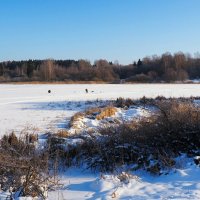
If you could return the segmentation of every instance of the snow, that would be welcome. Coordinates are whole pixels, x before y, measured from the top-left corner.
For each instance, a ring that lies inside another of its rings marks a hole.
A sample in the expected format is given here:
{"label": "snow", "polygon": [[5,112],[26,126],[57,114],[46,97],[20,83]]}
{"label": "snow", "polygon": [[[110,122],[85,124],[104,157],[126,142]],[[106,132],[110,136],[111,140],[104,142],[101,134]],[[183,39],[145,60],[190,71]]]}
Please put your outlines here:
{"label": "snow", "polygon": [[[99,84],[95,85],[83,84],[79,85],[49,84],[20,85],[10,84],[2,84],[0,87],[0,136],[13,130],[18,132],[22,131],[31,131],[35,133],[42,134],[49,132],[53,132],[67,127],[71,116],[78,111],[83,111],[89,107],[97,105],[103,100],[111,100],[120,97],[137,99],[144,96],[153,98],[157,96],[174,97],[181,97],[200,96],[200,85],[196,84],[132,84],[113,85]],[[113,199],[112,197],[116,195],[116,199],[194,199],[200,199],[200,168],[190,162],[185,162],[189,164],[182,168],[174,171],[167,175],[162,175],[158,177],[151,176],[145,172],[137,171],[135,175],[140,176],[139,180],[133,178],[127,183],[121,182],[116,176],[108,174],[106,175],[96,174],[80,169],[72,168],[68,170],[60,175],[61,182],[64,186],[59,190],[53,191],[49,193],[48,199],[52,200],[57,199]],[[138,118],[149,115],[148,108],[133,107],[127,110],[118,110],[116,116],[125,120],[131,120],[133,117]],[[98,127],[100,122],[92,119],[84,118],[82,123],[87,127]],[[73,140],[68,139],[68,143],[73,143],[82,142],[79,139]],[[5,199],[5,193],[0,192],[0,199]],[[89,92],[85,93],[86,87]],[[50,88],[51,93],[47,93]]]}
{"label": "snow", "polygon": [[[120,97],[137,99],[144,96],[149,97],[155,97],[159,95],[162,95],[166,97],[187,97],[200,95],[200,85],[196,84],[175,84],[177,85],[169,84],[124,84],[114,85],[98,84],[94,85],[86,84],[76,85],[72,84],[68,85],[60,84],[43,84],[26,85],[4,84],[0,84],[0,136],[13,130],[18,131],[23,130],[31,130],[35,133],[52,132],[66,127],[70,118],[74,113],[85,109],[92,104],[91,101],[113,99]],[[85,92],[86,87],[90,93],[86,94]],[[50,95],[48,92],[49,88],[51,91]]]}
{"label": "snow", "polygon": [[[134,120],[140,120],[140,118],[142,118],[147,117],[151,115],[151,109],[153,108],[133,107],[128,108],[130,109],[116,108],[116,111],[115,115],[108,117],[105,118],[101,120],[98,120],[94,117],[96,116],[85,115],[85,116],[78,119],[75,123],[75,128],[74,126],[68,129],[68,133],[69,133],[72,135],[77,135],[77,133],[83,135],[81,136],[89,137],[92,133],[92,136],[98,136],[99,134],[99,129],[105,128],[109,126],[114,126],[118,124],[122,124],[122,123]],[[88,131],[90,134],[90,135],[88,135]]]}
{"label": "snow", "polygon": [[55,191],[49,192],[48,200],[63,199],[71,200],[84,199],[91,199],[97,188],[96,187],[96,175],[92,174],[89,172],[82,171],[81,169],[71,168],[66,173],[61,176],[61,182],[63,185],[62,189]]}
{"label": "snow", "polygon": [[190,199],[195,200],[200,199],[200,186],[199,179],[200,181],[199,167],[192,165],[193,166],[188,165],[183,169],[175,170],[168,175],[156,176],[152,176],[142,171],[137,172],[137,175],[133,176],[128,182],[121,182],[117,176],[111,175],[92,174],[88,172],[84,172],[79,169],[71,169],[60,179],[63,184],[63,188],[58,191],[49,193],[49,200],[58,199],[65,199],[69,200],[84,199],[97,199],[101,200],[108,199],[113,199],[114,193],[116,198],[125,200],[130,199],[144,200],[148,199],[175,199],[179,200]]}
{"label": "snow", "polygon": [[191,79],[193,80],[188,80],[189,82],[196,83],[200,83],[200,79]]}
{"label": "snow", "polygon": [[150,109],[149,111],[146,109],[138,107],[132,107],[126,110],[120,111],[118,114],[120,118],[122,118],[123,121],[130,121],[134,118],[146,117],[150,115]]}

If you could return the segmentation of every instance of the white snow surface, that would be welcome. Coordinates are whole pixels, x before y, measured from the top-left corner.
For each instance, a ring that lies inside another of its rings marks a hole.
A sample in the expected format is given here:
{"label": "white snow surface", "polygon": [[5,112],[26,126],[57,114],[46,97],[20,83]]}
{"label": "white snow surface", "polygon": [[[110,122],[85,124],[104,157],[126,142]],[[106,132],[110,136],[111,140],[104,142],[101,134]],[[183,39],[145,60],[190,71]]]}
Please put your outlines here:
{"label": "white snow surface", "polygon": [[[95,84],[97,85],[85,84],[76,85],[74,84],[30,84],[26,85],[4,84],[0,84],[0,135],[10,132],[13,130],[18,131],[25,129],[31,130],[36,133],[41,133],[50,131],[54,131],[67,126],[67,121],[75,112],[83,110],[91,104],[86,101],[100,100],[115,99],[119,97],[130,98],[136,99],[144,96],[149,97],[155,97],[159,95],[162,95],[166,97],[187,97],[200,95],[200,85],[196,84],[122,84]],[[86,88],[90,91],[87,95],[85,92]],[[50,95],[48,92],[49,88],[51,91]]]}
{"label": "white snow surface", "polygon": [[77,136],[77,133],[80,134],[84,135],[88,137],[88,132],[92,133],[92,134],[94,137],[97,133],[97,137],[99,134],[99,130],[103,128],[105,128],[109,126],[114,126],[117,124],[121,124],[125,122],[129,122],[133,120],[139,120],[142,118],[151,116],[151,109],[153,108],[146,108],[133,106],[132,108],[131,105],[128,109],[118,108],[115,109],[117,110],[116,112],[113,116],[107,117],[101,120],[95,119],[97,118],[93,116],[93,117],[87,115],[78,119],[75,124],[76,124],[76,128],[72,127],[68,129],[68,133],[69,133],[72,135],[76,134]]}
{"label": "white snow surface", "polygon": [[[78,111],[83,111],[90,106],[94,106],[94,101],[115,99],[119,97],[130,98],[136,99],[144,96],[153,98],[159,95],[167,97],[181,97],[200,96],[200,85],[196,84],[132,84],[113,85],[99,84],[95,85],[83,84],[79,85],[49,84],[30,84],[26,85],[4,84],[0,84],[0,136],[13,130],[19,132],[26,129],[41,134],[65,128],[71,116]],[[136,200],[157,199],[191,199],[195,200],[200,199],[200,171],[199,167],[194,165],[190,162],[180,161],[188,164],[181,169],[175,170],[167,175],[162,175],[158,177],[151,176],[144,172],[138,171],[137,174],[141,179],[130,179],[129,183],[122,183],[116,176],[96,174],[73,168],[68,170],[60,176],[61,182],[64,186],[60,190],[49,192],[48,199],[51,200],[64,199],[68,200],[73,199],[91,199],[89,200],[98,199],[132,199]],[[146,111],[140,108],[136,109],[133,108],[117,114],[122,116],[124,120],[129,120],[133,116],[140,116],[147,115]],[[98,126],[98,121],[86,120],[85,123],[90,126]],[[0,200],[5,199],[6,194],[0,191]],[[86,88],[89,90],[88,94],[84,93]],[[48,90],[52,90],[49,95]]]}
{"label": "white snow surface", "polygon": [[51,200],[61,199],[72,200],[81,199],[96,200],[107,200],[111,199],[132,200],[169,200],[173,199],[180,200],[196,200],[200,199],[200,179],[199,168],[191,163],[188,163],[183,169],[173,170],[170,174],[166,175],[156,176],[152,176],[142,171],[137,172],[137,175],[133,175],[133,178],[130,178],[128,182],[121,182],[116,175],[110,175],[92,174],[87,172],[83,172],[79,169],[70,169],[62,176],[61,181],[63,184],[63,188],[57,191],[50,192],[48,199]]}

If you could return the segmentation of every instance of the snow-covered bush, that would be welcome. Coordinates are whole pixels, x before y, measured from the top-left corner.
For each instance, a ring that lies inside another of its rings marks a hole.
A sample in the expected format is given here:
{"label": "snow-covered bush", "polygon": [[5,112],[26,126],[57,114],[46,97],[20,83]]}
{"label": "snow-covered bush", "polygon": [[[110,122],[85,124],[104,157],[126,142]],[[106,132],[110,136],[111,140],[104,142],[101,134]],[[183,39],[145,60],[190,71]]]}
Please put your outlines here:
{"label": "snow-covered bush", "polygon": [[18,138],[14,133],[4,136],[0,141],[0,185],[2,190],[11,192],[10,198],[16,198],[22,196],[40,197],[43,199],[47,199],[47,191],[53,187],[57,183],[54,175],[56,174],[50,172],[57,170],[52,167],[50,169],[50,157],[49,153],[48,148],[40,149],[36,149],[36,147],[27,139],[27,135],[23,137]]}
{"label": "snow-covered bush", "polygon": [[70,154],[68,151],[67,158],[69,160],[79,160],[79,163],[83,163],[93,170],[108,171],[113,171],[120,166],[124,165],[130,165],[135,164],[134,169],[144,169],[154,174],[160,174],[163,169],[168,170],[175,166],[175,157],[179,156],[182,152],[188,155],[196,155],[196,150],[200,148],[200,139],[199,135],[200,131],[200,108],[190,101],[192,99],[169,99],[157,98],[156,100],[152,100],[145,99],[145,102],[151,103],[154,108],[154,113],[150,116],[137,121],[136,120],[103,128],[99,132],[99,137],[89,137],[82,143],[72,148]]}

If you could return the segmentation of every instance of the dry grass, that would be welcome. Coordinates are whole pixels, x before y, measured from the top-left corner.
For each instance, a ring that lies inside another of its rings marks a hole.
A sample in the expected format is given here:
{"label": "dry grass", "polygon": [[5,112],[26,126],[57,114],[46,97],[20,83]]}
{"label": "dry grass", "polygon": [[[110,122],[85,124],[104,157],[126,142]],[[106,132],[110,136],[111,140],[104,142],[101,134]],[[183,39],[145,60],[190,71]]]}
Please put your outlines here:
{"label": "dry grass", "polygon": [[[187,123],[188,119],[190,119],[194,120],[196,116],[197,112],[198,114],[198,110],[199,109],[195,108],[194,104],[184,103],[174,103],[173,105],[172,103],[171,109],[171,113],[170,113],[172,118],[175,119],[176,119],[177,115],[179,117],[179,121],[186,121]],[[187,117],[190,116],[189,118]]]}
{"label": "dry grass", "polygon": [[1,82],[0,83],[1,84],[11,84],[9,83],[16,84],[20,84],[18,85],[23,84],[108,84],[111,82],[101,81],[74,81],[70,80],[62,81],[9,81],[3,80],[2,77],[0,81],[3,81]]}
{"label": "dry grass", "polygon": [[101,120],[107,117],[111,117],[111,116],[115,115],[116,111],[117,113],[117,108],[110,106],[107,107],[102,109],[100,113],[100,115],[99,113],[96,117],[97,120]]}
{"label": "dry grass", "polygon": [[86,115],[82,112],[79,112],[77,113],[73,116],[71,118],[70,123],[70,127],[76,127],[76,123]]}
{"label": "dry grass", "polygon": [[4,135],[0,140],[0,182],[1,190],[10,192],[10,196],[9,199],[16,199],[17,197],[26,196],[37,197],[42,199],[46,199],[46,194],[47,190],[52,188],[55,184],[57,182],[56,175],[50,172],[50,168],[56,172],[56,168],[52,168],[50,165],[50,158],[49,151],[48,147],[39,150],[32,144],[30,144],[30,140],[37,139],[36,135],[25,135],[19,139],[14,132],[8,135]]}
{"label": "dry grass", "polygon": [[88,108],[90,109],[86,110],[86,113],[85,111],[86,115],[93,115],[97,113],[100,113],[101,112],[101,108],[97,107],[93,107],[95,108]]}
{"label": "dry grass", "polygon": [[79,112],[77,113],[71,118],[70,123],[70,127],[74,127],[75,128],[77,127],[77,123],[86,116],[90,116],[93,115],[95,119],[95,116],[97,120],[101,120],[107,117],[113,116],[117,112],[117,108],[116,108],[112,106],[107,106],[109,107],[101,108],[98,107],[90,108],[84,112]]}
{"label": "dry grass", "polygon": [[69,136],[69,132],[66,130],[60,130],[55,134],[53,134],[57,137],[62,138],[67,138]]}
{"label": "dry grass", "polygon": [[38,135],[36,134],[30,134],[27,136],[29,140],[29,143],[33,143],[38,141]]}

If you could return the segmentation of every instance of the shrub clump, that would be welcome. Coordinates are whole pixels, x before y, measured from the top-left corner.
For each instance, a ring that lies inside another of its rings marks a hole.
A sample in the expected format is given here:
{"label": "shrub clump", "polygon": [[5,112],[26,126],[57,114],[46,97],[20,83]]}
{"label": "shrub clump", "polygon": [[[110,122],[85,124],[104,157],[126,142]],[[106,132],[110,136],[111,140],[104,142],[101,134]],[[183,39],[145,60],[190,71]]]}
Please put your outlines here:
{"label": "shrub clump", "polygon": [[137,122],[135,121],[122,124],[112,127],[105,128],[100,130],[100,136],[96,138],[90,138],[75,147],[73,151],[74,152],[73,156],[81,158],[82,162],[87,164],[88,168],[95,170],[106,171],[113,171],[124,164],[129,165],[134,165],[134,169],[144,169],[153,174],[160,174],[164,170],[171,169],[175,164],[175,158],[181,154],[184,153],[190,156],[198,155],[198,151],[200,147],[200,109],[192,103],[178,100],[166,100],[161,98],[159,101],[155,101],[154,106],[157,111],[149,118],[145,118]]}
{"label": "shrub clump", "polygon": [[57,184],[56,180],[55,173],[51,173],[51,170],[55,172],[56,168],[51,166],[50,165],[51,161],[49,159],[50,157],[48,148],[40,149],[36,149],[35,145],[31,142],[35,140],[35,136],[31,135],[26,135],[23,137],[17,137],[14,132],[10,134],[3,136],[0,141],[0,189],[4,191],[9,191],[10,193],[9,199],[15,199],[22,196],[40,197],[43,199],[47,199],[47,191],[53,187]]}
{"label": "shrub clump", "polygon": [[131,105],[135,105],[135,102],[131,99],[130,98],[126,99],[125,99],[121,97],[117,98],[117,99],[114,103],[115,106],[118,107],[122,108],[127,107],[129,108]]}

